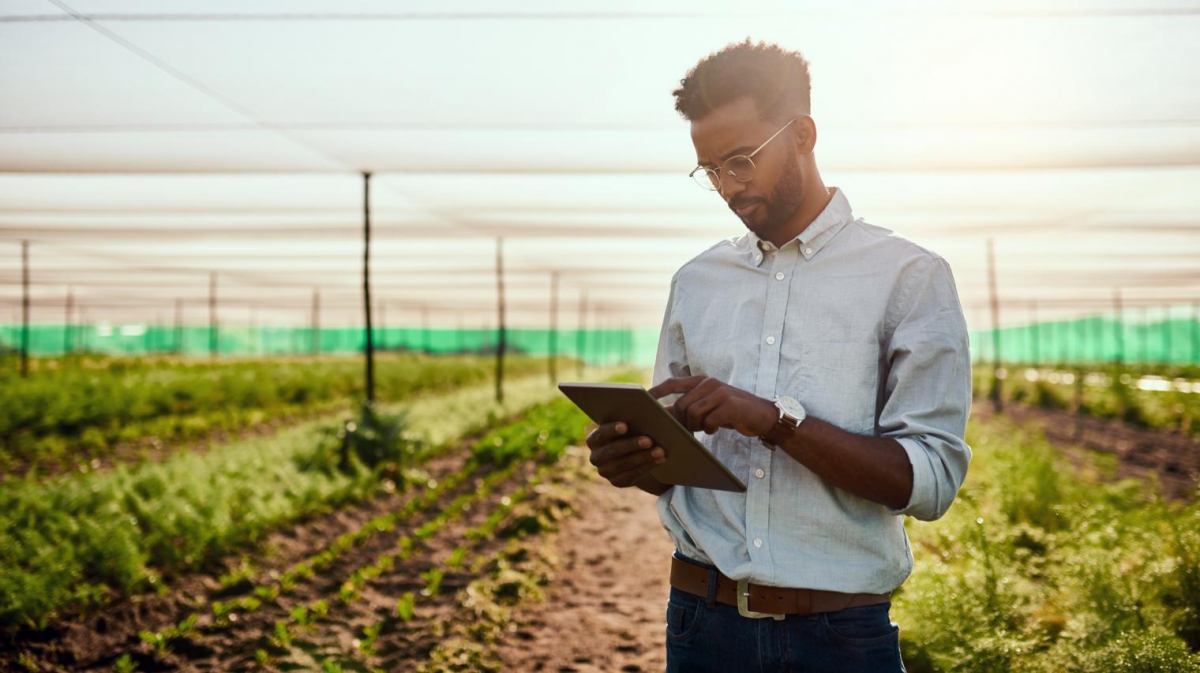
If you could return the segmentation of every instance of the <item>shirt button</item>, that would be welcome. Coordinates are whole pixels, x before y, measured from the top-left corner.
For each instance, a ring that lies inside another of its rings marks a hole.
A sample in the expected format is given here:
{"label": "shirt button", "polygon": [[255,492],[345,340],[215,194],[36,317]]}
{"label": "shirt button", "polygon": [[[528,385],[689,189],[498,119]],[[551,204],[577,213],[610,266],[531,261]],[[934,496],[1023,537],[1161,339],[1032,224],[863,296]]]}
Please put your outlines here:
{"label": "shirt button", "polygon": [[774,277],[778,280],[783,280],[785,276],[786,275],[782,272],[777,272]]}
{"label": "shirt button", "polygon": [[773,345],[775,342],[775,337],[771,336],[767,337],[766,341],[769,345]]}
{"label": "shirt button", "polygon": [[757,254],[756,253],[755,258],[756,263],[761,261],[762,257],[762,255],[761,254]]}
{"label": "shirt button", "polygon": [[810,248],[805,248],[804,251],[805,255],[811,255],[812,253],[812,249]]}
{"label": "shirt button", "polygon": [[760,479],[764,477],[765,476],[765,472],[761,469],[757,469],[755,472],[755,476]]}
{"label": "shirt button", "polygon": [[757,548],[761,548],[763,544],[762,540],[757,538],[753,541],[754,546]]}

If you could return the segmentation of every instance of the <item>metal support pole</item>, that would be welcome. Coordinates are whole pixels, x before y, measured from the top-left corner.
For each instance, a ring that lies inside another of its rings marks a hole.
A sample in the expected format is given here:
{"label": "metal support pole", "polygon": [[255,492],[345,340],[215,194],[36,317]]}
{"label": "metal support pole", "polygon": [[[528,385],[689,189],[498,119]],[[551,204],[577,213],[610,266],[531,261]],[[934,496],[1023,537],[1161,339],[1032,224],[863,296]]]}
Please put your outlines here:
{"label": "metal support pole", "polygon": [[587,294],[585,289],[580,295],[580,300],[578,316],[578,327],[576,339],[577,375],[579,379],[583,378],[584,373],[586,342],[586,325],[587,303]]}
{"label": "metal support pole", "polygon": [[993,385],[991,394],[994,410],[998,412],[1002,411],[1001,386],[999,372],[1001,361],[1001,345],[999,305],[994,256],[994,245],[992,240],[988,239],[987,243],[988,265],[988,273],[991,309],[992,323],[993,359]]}
{"label": "metal support pole", "polygon": [[63,335],[64,339],[63,350],[64,356],[69,356],[73,350],[72,343],[72,326],[74,307],[74,301],[73,288],[69,287],[67,292],[65,312],[64,329]]}
{"label": "metal support pole", "polygon": [[1163,310],[1163,317],[1164,315],[1162,334],[1163,349],[1162,360],[1163,364],[1170,364],[1172,360],[1171,355],[1172,346],[1170,308],[1169,306],[1165,306]]}
{"label": "metal support pole", "polygon": [[1036,301],[1031,301],[1030,306],[1032,331],[1031,335],[1032,343],[1032,359],[1035,367],[1039,366],[1040,360],[1040,338],[1041,336],[1037,313],[1038,306]]}
{"label": "metal support pole", "polygon": [[506,347],[505,301],[502,248],[503,238],[497,238],[496,264],[498,299],[498,339],[496,355],[496,402],[503,403],[503,376],[504,370],[503,363]]}
{"label": "metal support pole", "polygon": [[363,306],[366,320],[365,329],[366,345],[365,349],[366,369],[366,398],[368,403],[373,403],[375,399],[374,362],[374,348],[372,330],[370,279],[369,269],[370,251],[370,172],[364,172],[364,194],[364,243],[363,266]]}
{"label": "metal support pole", "polygon": [[310,348],[313,356],[319,356],[321,345],[320,330],[320,290],[314,287],[312,298],[310,325]]}
{"label": "metal support pole", "polygon": [[215,271],[210,273],[210,296],[209,300],[210,316],[210,354],[213,359],[217,358],[219,349],[218,344],[217,301],[217,274]]}
{"label": "metal support pole", "polygon": [[22,377],[28,377],[28,368],[30,317],[29,241],[22,241],[22,325],[20,355],[20,371]]}
{"label": "metal support pole", "polygon": [[1192,337],[1192,360],[1193,364],[1200,364],[1200,301],[1193,303],[1193,312],[1191,329]]}
{"label": "metal support pole", "polygon": [[1124,330],[1122,301],[1120,290],[1116,289],[1114,292],[1114,326],[1115,348],[1115,363],[1120,364],[1125,361]]}
{"label": "metal support pole", "polygon": [[175,301],[175,337],[174,350],[177,355],[182,355],[184,351],[182,316],[182,300],[177,298]]}
{"label": "metal support pole", "polygon": [[550,328],[548,336],[549,344],[548,352],[549,360],[549,373],[550,381],[553,386],[557,381],[557,331],[559,276],[559,271],[554,271],[551,275],[551,294],[550,317]]}
{"label": "metal support pole", "polygon": [[421,311],[422,335],[422,352],[429,355],[432,351],[430,321],[430,312],[428,306],[422,306]]}

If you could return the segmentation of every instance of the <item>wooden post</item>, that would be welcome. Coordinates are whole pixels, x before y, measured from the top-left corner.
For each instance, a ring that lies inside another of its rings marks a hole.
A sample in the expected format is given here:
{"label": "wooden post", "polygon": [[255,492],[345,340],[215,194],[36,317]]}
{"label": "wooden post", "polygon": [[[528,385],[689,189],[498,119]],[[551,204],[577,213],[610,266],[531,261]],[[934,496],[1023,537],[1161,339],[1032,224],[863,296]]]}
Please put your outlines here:
{"label": "wooden post", "polygon": [[370,181],[371,173],[363,172],[364,200],[363,204],[364,212],[364,243],[363,266],[363,305],[366,323],[365,327],[366,345],[365,349],[366,369],[366,396],[368,404],[373,403],[375,399],[374,362],[374,348],[372,330],[370,279],[369,269],[370,253]]}
{"label": "wooden post", "polygon": [[503,403],[503,376],[504,370],[503,363],[506,345],[505,303],[502,248],[503,238],[497,238],[496,259],[496,264],[498,299],[498,339],[496,357],[496,402]]}
{"label": "wooden post", "polygon": [[24,240],[22,244],[22,325],[20,355],[20,371],[22,377],[28,377],[28,369],[30,318],[29,240]]}
{"label": "wooden post", "polygon": [[994,255],[994,245],[992,240],[988,239],[987,243],[988,263],[988,273],[992,322],[993,362],[993,384],[991,395],[994,409],[997,413],[1002,411],[1001,382],[999,371],[1001,363],[1001,346],[999,304],[997,288]]}
{"label": "wooden post", "polygon": [[213,359],[217,358],[219,349],[218,342],[219,337],[218,333],[217,310],[217,273],[214,271],[210,273],[210,296],[209,300],[210,316],[210,355]]}
{"label": "wooden post", "polygon": [[557,327],[559,276],[558,270],[551,273],[551,294],[550,317],[550,328],[548,336],[549,344],[548,352],[549,362],[549,376],[551,385],[557,384],[557,364],[556,360],[557,352]]}

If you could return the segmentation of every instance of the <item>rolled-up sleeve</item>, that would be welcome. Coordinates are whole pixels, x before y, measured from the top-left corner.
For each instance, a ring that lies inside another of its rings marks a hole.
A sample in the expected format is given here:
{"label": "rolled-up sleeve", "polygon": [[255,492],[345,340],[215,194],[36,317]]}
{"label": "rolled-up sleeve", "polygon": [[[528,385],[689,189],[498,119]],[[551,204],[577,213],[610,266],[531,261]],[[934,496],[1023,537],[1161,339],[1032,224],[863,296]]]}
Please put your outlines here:
{"label": "rolled-up sleeve", "polygon": [[888,370],[879,422],[880,434],[897,440],[905,450],[912,467],[913,487],[908,505],[891,512],[929,521],[939,518],[948,510],[965,478],[972,452],[964,438],[971,402],[971,366],[967,330],[951,270],[941,257],[932,256],[919,260],[906,275],[896,304],[895,325],[887,348]]}
{"label": "rolled-up sleeve", "polygon": [[687,352],[682,328],[674,308],[680,291],[677,284],[678,274],[672,278],[669,295],[661,330],[652,378],[652,385],[656,385],[670,378],[686,376],[691,376],[687,361]]}

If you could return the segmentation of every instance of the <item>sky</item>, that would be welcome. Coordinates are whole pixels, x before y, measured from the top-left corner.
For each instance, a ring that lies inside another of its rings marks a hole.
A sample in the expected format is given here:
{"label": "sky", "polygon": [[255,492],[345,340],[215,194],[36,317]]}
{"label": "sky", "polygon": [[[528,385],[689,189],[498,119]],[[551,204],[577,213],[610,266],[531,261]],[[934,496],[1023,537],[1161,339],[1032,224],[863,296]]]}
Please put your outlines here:
{"label": "sky", "polygon": [[502,238],[512,325],[541,326],[548,322],[552,272],[559,272],[562,323],[573,326],[582,293],[600,323],[655,327],[660,323],[669,280],[678,267],[716,242],[746,231],[715,194],[700,189],[686,177],[696,162],[686,123],[673,110],[672,88],[699,58],[745,36],[799,50],[811,62],[817,162],[826,183],[844,189],[857,216],[911,239],[949,259],[971,327],[988,326],[987,240],[994,241],[1003,324],[1045,319],[1107,312],[1119,290],[1125,305],[1189,315],[1200,295],[1200,3],[1172,2],[675,2],[469,3],[0,0],[0,323],[19,316],[21,241],[29,240],[35,321],[59,322],[68,290],[92,318],[131,323],[170,315],[178,298],[196,323],[206,319],[210,271],[218,273],[222,321],[304,325],[315,288],[328,324],[361,322],[363,172],[372,172],[373,280],[390,321],[415,323],[423,307],[435,322],[478,324],[494,319],[496,238]]}

